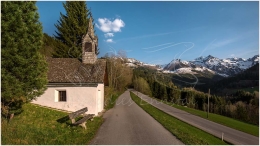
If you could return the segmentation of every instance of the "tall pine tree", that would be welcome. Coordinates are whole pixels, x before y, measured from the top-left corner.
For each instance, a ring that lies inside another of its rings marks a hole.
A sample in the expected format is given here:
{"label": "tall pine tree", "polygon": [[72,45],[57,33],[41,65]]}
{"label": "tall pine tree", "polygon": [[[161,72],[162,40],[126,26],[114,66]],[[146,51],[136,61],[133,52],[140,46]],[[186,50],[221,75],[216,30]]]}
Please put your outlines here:
{"label": "tall pine tree", "polygon": [[[89,22],[89,17],[91,17],[91,13],[90,12],[87,8],[86,2],[84,1],[66,1],[66,2],[62,4],[66,11],[66,15],[65,15],[61,13],[60,15],[61,15],[60,19],[57,24],[55,24],[56,29],[57,27],[56,36],[55,34],[56,39],[63,43],[59,45],[58,45],[53,55],[54,57],[61,58],[81,58],[82,48],[82,37],[87,33]],[[96,54],[98,53],[97,51]]]}
{"label": "tall pine tree", "polygon": [[16,112],[21,111],[22,104],[30,101],[43,93],[46,88],[47,80],[47,64],[43,56],[38,52],[42,45],[42,27],[39,21],[39,16],[37,12],[36,2],[16,2],[2,1],[1,4],[1,34],[2,38],[1,45],[1,60],[2,64],[1,73],[1,97],[1,108],[2,114],[7,115],[12,115]]}
{"label": "tall pine tree", "polygon": [[41,50],[40,48],[40,53],[44,56],[48,57],[52,57],[52,54],[54,50],[56,41],[55,40],[54,38],[45,33],[43,35],[43,44]]}

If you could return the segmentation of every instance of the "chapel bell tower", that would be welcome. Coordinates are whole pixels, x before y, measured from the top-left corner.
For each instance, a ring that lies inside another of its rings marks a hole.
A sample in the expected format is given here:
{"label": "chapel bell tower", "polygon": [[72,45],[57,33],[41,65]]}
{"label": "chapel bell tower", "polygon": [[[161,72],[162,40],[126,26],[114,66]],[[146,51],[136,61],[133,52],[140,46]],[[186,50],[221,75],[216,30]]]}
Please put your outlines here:
{"label": "chapel bell tower", "polygon": [[96,51],[97,49],[98,43],[97,45],[98,40],[96,35],[95,37],[92,21],[92,18],[90,18],[89,21],[88,31],[86,35],[83,37],[82,42],[82,63],[87,64],[94,64],[97,59]]}

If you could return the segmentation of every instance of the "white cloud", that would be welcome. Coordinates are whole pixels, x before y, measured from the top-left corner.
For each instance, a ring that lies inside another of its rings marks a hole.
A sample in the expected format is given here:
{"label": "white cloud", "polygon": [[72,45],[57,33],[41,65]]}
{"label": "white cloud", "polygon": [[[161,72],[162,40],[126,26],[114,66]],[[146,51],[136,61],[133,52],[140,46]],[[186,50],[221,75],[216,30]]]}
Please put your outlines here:
{"label": "white cloud", "polygon": [[118,18],[113,21],[108,20],[110,19],[104,18],[99,18],[98,21],[99,25],[97,24],[96,23],[97,28],[98,28],[102,31],[107,33],[108,32],[120,32],[121,30],[121,28],[125,26],[125,23],[123,22],[124,21]]}
{"label": "white cloud", "polygon": [[114,34],[112,33],[107,33],[103,35],[107,38],[110,37],[114,37]]}
{"label": "white cloud", "polygon": [[106,42],[111,43],[113,42],[113,39],[107,39]]}
{"label": "white cloud", "polygon": [[124,22],[120,19],[116,19],[113,21],[113,25],[112,29],[114,32],[118,32],[121,31],[121,27],[124,27],[125,26]]}

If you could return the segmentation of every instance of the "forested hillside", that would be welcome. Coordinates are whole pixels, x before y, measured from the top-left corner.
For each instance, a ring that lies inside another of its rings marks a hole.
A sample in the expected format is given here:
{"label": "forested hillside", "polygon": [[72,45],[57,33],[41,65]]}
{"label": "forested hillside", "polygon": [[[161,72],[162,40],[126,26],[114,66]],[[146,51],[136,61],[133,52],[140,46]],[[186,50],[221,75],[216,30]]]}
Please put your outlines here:
{"label": "forested hillside", "polygon": [[258,63],[256,64],[245,71],[232,77],[225,78],[215,83],[213,84],[215,85],[211,85],[213,92],[219,95],[227,95],[232,94],[236,91],[240,89],[242,90],[246,88],[251,88],[256,87],[256,89],[258,89],[259,83],[259,65]]}
{"label": "forested hillside", "polygon": [[55,47],[57,44],[58,43],[55,39],[55,38],[52,37],[45,33],[44,32],[43,39],[43,44],[40,50],[40,53],[45,56],[48,57],[52,57],[52,55],[55,49]]}

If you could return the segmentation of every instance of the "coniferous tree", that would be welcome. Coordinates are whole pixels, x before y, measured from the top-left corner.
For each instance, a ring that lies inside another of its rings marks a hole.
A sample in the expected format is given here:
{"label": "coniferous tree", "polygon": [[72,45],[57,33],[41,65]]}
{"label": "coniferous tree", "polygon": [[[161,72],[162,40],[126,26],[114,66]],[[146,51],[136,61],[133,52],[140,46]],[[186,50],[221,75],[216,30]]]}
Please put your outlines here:
{"label": "coniferous tree", "polygon": [[[63,58],[81,58],[82,48],[82,40],[83,36],[87,33],[89,24],[89,18],[93,16],[91,14],[90,12],[87,8],[86,2],[84,1],[66,1],[66,2],[62,4],[66,11],[65,15],[61,13],[60,19],[57,24],[54,25],[57,29],[55,37],[57,40],[61,42],[56,48],[55,52],[53,53],[54,57]],[[96,53],[97,55],[98,53],[98,49]]]}
{"label": "coniferous tree", "polygon": [[52,57],[52,56],[55,46],[57,46],[56,43],[59,43],[55,40],[56,39],[52,37],[45,33],[43,35],[43,44],[41,50],[40,48],[40,53],[44,56],[48,57]]}
{"label": "coniferous tree", "polygon": [[36,2],[13,2],[5,1],[1,3],[1,34],[2,38],[1,45],[1,60],[2,64],[1,73],[1,91],[1,106],[2,114],[7,115],[12,115],[16,112],[21,110],[23,103],[28,102],[35,98],[43,93],[46,88],[47,80],[47,64],[43,56],[38,52],[42,45],[42,27],[39,21],[39,16],[37,12],[37,8],[35,5]]}

